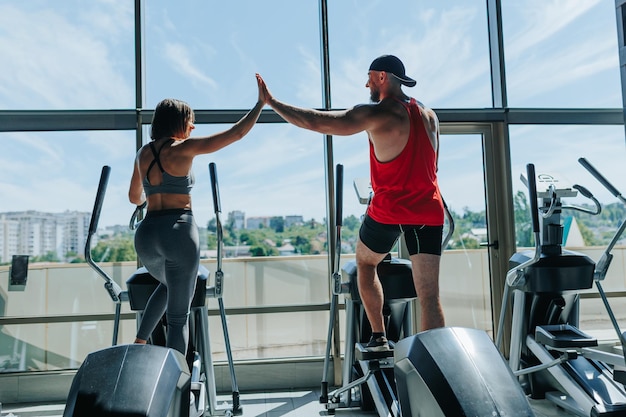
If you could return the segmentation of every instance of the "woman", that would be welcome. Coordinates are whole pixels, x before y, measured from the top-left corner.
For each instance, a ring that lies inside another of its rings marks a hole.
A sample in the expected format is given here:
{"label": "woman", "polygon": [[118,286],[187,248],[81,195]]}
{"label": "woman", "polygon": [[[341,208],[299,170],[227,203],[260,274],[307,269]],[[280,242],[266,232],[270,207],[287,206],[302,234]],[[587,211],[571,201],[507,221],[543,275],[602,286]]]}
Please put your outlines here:
{"label": "woman", "polygon": [[188,315],[197,277],[199,262],[199,243],[198,230],[192,213],[190,192],[194,183],[194,178],[191,169],[193,160],[196,155],[214,152],[244,137],[256,122],[264,105],[264,95],[259,85],[259,97],[255,107],[228,130],[207,137],[189,138],[194,126],[194,113],[187,103],[174,99],[164,99],[156,107],[151,126],[151,142],[143,146],[137,153],[129,191],[129,201],[137,206],[147,202],[147,213],[135,233],[135,247],[139,258],[147,269],[160,283],[148,302],[134,343],[145,343],[164,313],[167,313],[167,346],[186,354],[188,339]]}

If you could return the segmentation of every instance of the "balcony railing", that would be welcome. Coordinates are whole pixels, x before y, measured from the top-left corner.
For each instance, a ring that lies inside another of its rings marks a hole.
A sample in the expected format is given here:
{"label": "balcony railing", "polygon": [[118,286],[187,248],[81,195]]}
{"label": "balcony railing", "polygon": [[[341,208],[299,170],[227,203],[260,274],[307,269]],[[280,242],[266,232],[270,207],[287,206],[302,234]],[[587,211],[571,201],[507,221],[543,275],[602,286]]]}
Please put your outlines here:
{"label": "balcony railing", "polygon": [[[8,291],[9,274],[8,267],[0,267],[0,372],[48,371],[76,369],[89,352],[109,346],[112,342],[115,307],[103,287],[104,281],[86,264],[51,264],[30,264],[26,286],[20,291]],[[324,353],[330,301],[327,255],[236,258],[224,260],[225,285],[224,296],[233,355],[236,361],[284,358],[321,357]],[[489,270],[487,250],[447,250],[442,257],[440,285],[447,325],[477,328],[492,333],[492,321]],[[581,329],[599,330],[612,328],[600,301],[593,297],[594,291],[590,290],[581,299]],[[626,285],[625,247],[618,247],[613,252],[615,257],[604,284],[605,290],[615,296],[624,297]],[[218,361],[225,358],[216,301],[208,299],[212,349]],[[132,343],[136,334],[135,314],[125,302],[122,307],[119,343]],[[126,280],[137,269],[134,262],[101,264],[102,268],[124,289]],[[602,248],[573,248],[595,259],[601,255]],[[211,273],[216,269],[214,260],[202,260]],[[626,309],[616,305],[614,310],[622,313],[617,320],[625,321]],[[342,255],[342,263],[352,261],[355,255]],[[612,298],[612,303],[625,304],[626,298]],[[343,328],[343,313],[339,320]]]}

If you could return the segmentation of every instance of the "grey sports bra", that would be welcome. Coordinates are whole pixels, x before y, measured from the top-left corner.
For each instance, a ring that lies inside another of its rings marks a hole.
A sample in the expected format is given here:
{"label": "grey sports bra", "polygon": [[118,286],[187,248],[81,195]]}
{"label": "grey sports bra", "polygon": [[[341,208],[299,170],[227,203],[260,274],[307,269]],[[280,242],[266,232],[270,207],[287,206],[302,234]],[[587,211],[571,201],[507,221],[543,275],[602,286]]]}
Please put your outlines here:
{"label": "grey sports bra", "polygon": [[[179,194],[190,194],[192,188],[195,182],[195,178],[191,170],[187,176],[173,176],[166,172],[162,166],[160,159],[160,153],[162,149],[168,142],[166,142],[160,147],[158,151],[155,148],[152,142],[148,144],[154,156],[154,159],[149,166],[145,176],[142,182],[146,197],[147,196],[160,193]],[[148,176],[150,171],[156,163],[157,164],[162,174],[162,180],[161,184],[153,185],[150,182]]]}

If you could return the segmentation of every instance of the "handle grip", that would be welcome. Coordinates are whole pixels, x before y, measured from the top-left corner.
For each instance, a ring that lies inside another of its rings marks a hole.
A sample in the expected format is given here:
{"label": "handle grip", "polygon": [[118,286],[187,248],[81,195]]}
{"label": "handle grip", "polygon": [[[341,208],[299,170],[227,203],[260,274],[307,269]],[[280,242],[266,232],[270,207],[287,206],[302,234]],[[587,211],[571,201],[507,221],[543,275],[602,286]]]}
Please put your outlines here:
{"label": "handle grip", "polygon": [[97,231],[98,223],[101,212],[105,194],[111,170],[110,166],[103,166],[97,192],[89,228],[89,235],[93,234]]}
{"label": "handle grip", "polygon": [[585,158],[582,157],[578,159],[579,163],[589,171],[595,178],[617,198],[621,199],[621,193],[601,174],[592,164],[588,162]]}
{"label": "handle grip", "polygon": [[533,231],[535,233],[539,233],[539,218],[537,198],[536,179],[535,172],[535,168],[534,164],[527,164],[527,176],[531,211]]}
{"label": "handle grip", "polygon": [[593,194],[585,187],[577,184],[572,187],[577,190],[585,197],[591,199],[593,198]]}
{"label": "handle grip", "polygon": [[215,213],[220,213],[221,211],[219,192],[218,182],[216,168],[216,164],[212,162],[209,165],[209,170],[210,174],[211,184],[213,200],[214,209]]}
{"label": "handle grip", "polygon": [[335,202],[336,200],[336,222],[337,226],[342,226],[342,211],[343,189],[343,165],[337,163],[336,170],[336,197]]}

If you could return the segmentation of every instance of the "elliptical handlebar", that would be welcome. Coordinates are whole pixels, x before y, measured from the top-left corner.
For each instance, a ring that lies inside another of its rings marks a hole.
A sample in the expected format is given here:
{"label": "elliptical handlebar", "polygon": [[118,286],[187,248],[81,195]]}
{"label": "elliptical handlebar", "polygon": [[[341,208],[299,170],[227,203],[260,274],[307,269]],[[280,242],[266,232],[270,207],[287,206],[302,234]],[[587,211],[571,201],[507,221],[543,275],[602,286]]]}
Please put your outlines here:
{"label": "elliptical handlebar", "polygon": [[132,230],[136,230],[136,229],[143,218],[143,211],[146,207],[147,205],[147,201],[144,201],[143,203],[137,206],[136,207],[132,215],[131,216],[129,223],[129,229]]}
{"label": "elliptical handlebar", "polygon": [[236,378],[228,328],[226,314],[223,297],[224,283],[224,274],[222,270],[223,244],[223,233],[221,217],[221,207],[216,164],[212,161],[209,165],[209,170],[213,203],[216,222],[217,250],[217,256],[214,286],[205,286],[205,293],[207,297],[216,298],[217,300],[224,338],[225,348],[231,378],[232,398],[232,410],[227,410],[226,415],[241,415],[239,390]]}
{"label": "elliptical handlebar", "polygon": [[539,233],[540,226],[539,221],[538,212],[537,193],[536,182],[535,169],[534,164],[527,164],[527,176],[529,193],[532,223],[533,233]]}
{"label": "elliptical handlebar", "polygon": [[[560,209],[563,210],[567,209],[572,210],[578,211],[584,213],[593,215],[597,215],[601,213],[602,208],[600,203],[587,188],[583,186],[578,184],[573,184],[572,189],[576,190],[583,196],[593,202],[595,207],[592,209],[582,206],[570,204],[563,204],[561,201]],[[556,207],[556,203],[560,200],[557,195],[556,190],[553,184],[551,184],[549,189],[554,190],[553,197],[553,203],[547,213],[541,215],[545,218],[547,218],[552,214],[553,206]]]}
{"label": "elliptical handlebar", "polygon": [[220,298],[223,292],[223,273],[222,269],[223,245],[223,230],[221,218],[221,207],[217,174],[216,165],[213,161],[209,165],[209,168],[213,203],[216,222],[217,248],[217,254],[215,278],[215,285],[213,289],[209,288],[208,290],[212,290],[215,292],[210,296]]}
{"label": "elliptical handlebar", "polygon": [[[594,277],[596,281],[604,280],[613,257],[611,251],[626,229],[626,221],[623,221],[611,240],[600,259],[596,264],[596,269],[594,273]],[[618,189],[605,177],[585,158],[582,157],[578,159],[579,163],[589,171],[606,189],[624,204],[626,204],[626,200]]]}
{"label": "elliptical handlebar", "polygon": [[540,260],[541,250],[540,228],[539,217],[538,198],[536,184],[535,168],[533,164],[527,164],[527,183],[529,192],[532,226],[535,244],[534,257],[508,271],[506,279],[508,287],[516,287],[524,283],[524,269]]}
{"label": "elliptical handlebar", "polygon": [[343,192],[343,164],[337,164],[336,169],[336,189],[335,187],[336,195],[335,199],[336,203],[336,226],[342,226],[342,214]]}
{"label": "elliptical handlebar", "polygon": [[336,164],[336,171],[335,202],[335,226],[336,231],[335,254],[332,276],[333,282],[333,295],[338,295],[345,292],[349,292],[347,286],[343,286],[341,281],[340,266],[341,244],[342,211],[343,199],[343,164]]}
{"label": "elliptical handlebar", "polygon": [[111,168],[105,165],[102,169],[97,192],[87,237],[85,245],[84,254],[86,262],[105,280],[104,286],[112,300],[119,305],[122,300],[122,288],[106,274],[93,260],[91,256],[91,241],[92,237],[97,231],[98,223],[102,208],[110,174]]}
{"label": "elliptical handlebar", "polygon": [[[616,317],[608,301],[608,299],[600,282],[605,279],[607,272],[613,258],[611,251],[623,233],[626,229],[626,221],[622,221],[622,223],[605,249],[602,256],[596,264],[594,275],[594,280],[604,305],[614,329],[622,346],[622,353],[626,358],[626,334],[622,332]],[[626,204],[626,200],[622,195],[620,191],[611,183],[590,163],[583,157],[577,160],[612,194],[624,204]]]}
{"label": "elliptical handlebar", "polygon": [[211,185],[213,201],[214,211],[216,214],[221,212],[221,206],[220,199],[218,181],[217,179],[216,164],[212,162],[209,165],[209,170],[211,181]]}
{"label": "elliptical handlebar", "polygon": [[597,215],[601,213],[602,209],[600,202],[598,201],[588,189],[578,184],[576,184],[571,187],[577,190],[585,197],[589,199],[594,203],[595,207],[593,210],[588,208],[575,205],[563,205],[561,209],[571,209],[579,211],[585,213],[593,215]]}
{"label": "elliptical handlebar", "polygon": [[626,204],[626,200],[618,190],[590,163],[588,162],[586,158],[582,157],[577,160],[584,167],[610,192],[617,198],[625,204]]}
{"label": "elliptical handlebar", "polygon": [[534,256],[526,261],[509,270],[506,276],[506,284],[504,288],[503,300],[500,312],[495,343],[496,347],[500,349],[502,344],[505,316],[509,300],[509,292],[510,288],[514,288],[525,284],[525,269],[529,266],[539,261],[541,254],[540,227],[539,218],[538,195],[536,185],[536,177],[534,164],[527,164],[527,185],[529,192],[532,226],[535,244]]}
{"label": "elliptical handlebar", "polygon": [[97,230],[98,223],[101,212],[105,194],[111,170],[110,166],[104,165],[102,169],[100,178],[93,210],[88,233],[89,239]]}
{"label": "elliptical handlebar", "polygon": [[[556,188],[554,184],[550,184],[548,188],[548,192],[550,196],[550,205],[547,209],[543,208],[541,214],[542,218],[546,219],[552,216],[557,208],[559,199],[557,195]],[[533,213],[535,212],[533,209]],[[529,186],[530,188],[530,183]]]}
{"label": "elliptical handlebar", "polygon": [[343,165],[337,163],[336,168],[335,183],[335,239],[335,255],[331,267],[330,275],[331,281],[331,299],[329,315],[329,321],[325,354],[324,358],[320,400],[321,403],[328,403],[328,383],[327,379],[330,362],[332,339],[335,327],[338,329],[338,320],[337,314],[338,296],[341,294],[350,292],[350,288],[349,283],[342,283],[342,277],[340,271],[341,237],[343,194]]}
{"label": "elliptical handlebar", "polygon": [[455,225],[453,217],[445,201],[442,196],[442,198],[444,209],[444,213],[445,217],[448,221],[448,228],[447,232],[442,241],[442,253],[446,249],[450,240],[451,239],[455,229]]}

